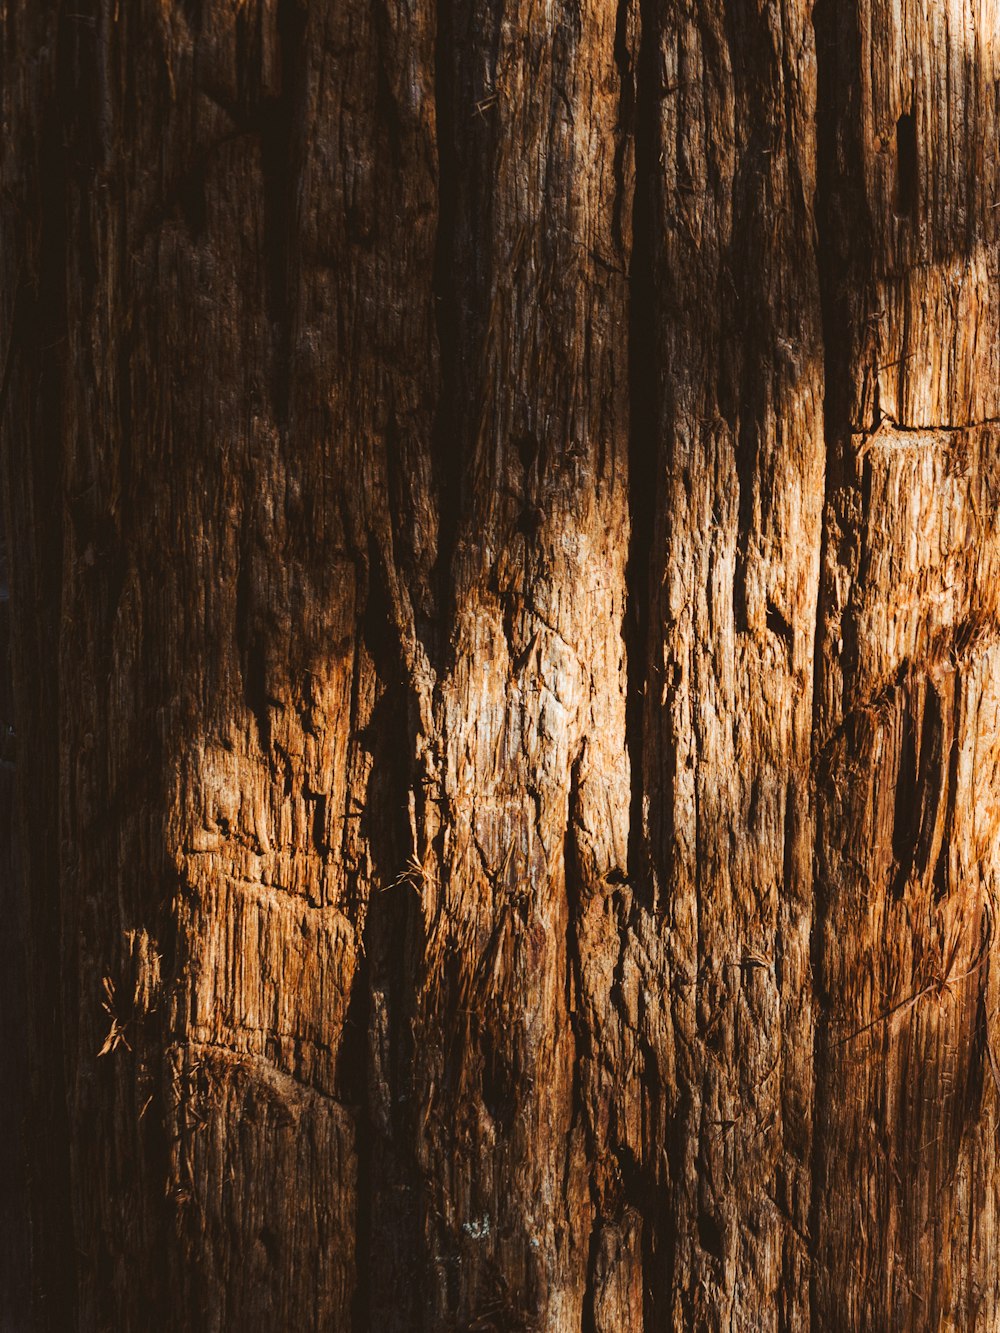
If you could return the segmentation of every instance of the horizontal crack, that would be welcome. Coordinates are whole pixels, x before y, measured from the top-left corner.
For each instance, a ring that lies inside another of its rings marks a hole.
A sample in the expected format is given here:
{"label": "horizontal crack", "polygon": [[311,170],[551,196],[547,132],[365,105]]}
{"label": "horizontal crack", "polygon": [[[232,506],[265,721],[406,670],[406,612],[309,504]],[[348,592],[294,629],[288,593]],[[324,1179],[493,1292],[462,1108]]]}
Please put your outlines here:
{"label": "horizontal crack", "polygon": [[860,437],[869,444],[876,439],[885,429],[905,434],[921,434],[928,435],[958,433],[992,425],[1000,425],[1000,417],[988,417],[969,422],[949,425],[942,424],[922,425],[901,423],[885,413],[874,431],[868,431],[852,423],[850,430],[852,437]]}

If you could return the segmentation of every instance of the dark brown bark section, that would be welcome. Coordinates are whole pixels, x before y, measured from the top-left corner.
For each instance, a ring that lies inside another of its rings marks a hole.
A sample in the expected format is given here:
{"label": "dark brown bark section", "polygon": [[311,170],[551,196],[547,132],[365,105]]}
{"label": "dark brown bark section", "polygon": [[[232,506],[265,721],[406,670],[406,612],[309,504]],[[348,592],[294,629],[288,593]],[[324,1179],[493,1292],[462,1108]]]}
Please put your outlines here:
{"label": "dark brown bark section", "polygon": [[[8,192],[4,209],[3,299],[4,363],[2,386],[5,530],[12,615],[9,651],[14,756],[17,762],[9,859],[17,877],[10,885],[12,934],[10,985],[24,987],[6,1012],[4,1064],[15,1080],[19,1065],[26,1077],[10,1113],[20,1113],[15,1132],[27,1189],[27,1209],[13,1220],[30,1255],[30,1267],[18,1272],[19,1247],[5,1252],[5,1300],[16,1303],[14,1319],[27,1320],[25,1282],[40,1328],[73,1327],[76,1308],[76,1248],[68,1205],[70,1136],[65,1104],[63,1021],[66,993],[60,945],[58,810],[59,740],[57,718],[62,522],[53,491],[61,474],[62,401],[66,352],[66,112],[72,94],[55,80],[61,34],[51,14],[34,13],[4,27],[4,113],[20,126],[16,148],[10,143],[3,154]],[[13,1184],[11,1207],[25,1203]]]}

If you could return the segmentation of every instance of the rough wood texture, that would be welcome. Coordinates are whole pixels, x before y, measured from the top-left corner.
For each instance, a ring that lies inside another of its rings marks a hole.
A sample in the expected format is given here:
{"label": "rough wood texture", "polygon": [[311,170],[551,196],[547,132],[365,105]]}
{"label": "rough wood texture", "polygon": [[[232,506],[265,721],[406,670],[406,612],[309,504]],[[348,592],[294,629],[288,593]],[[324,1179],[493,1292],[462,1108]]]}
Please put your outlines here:
{"label": "rough wood texture", "polygon": [[997,12],[991,0],[618,0],[406,0],[7,1],[2,10],[3,478],[13,606],[10,660],[17,739],[12,891],[3,1041],[24,1105],[7,1101],[14,1208],[29,1211],[24,1248],[5,1246],[0,1318],[40,1330],[581,1330],[985,1330],[999,1327],[993,957],[1000,797],[997,277]]}
{"label": "rough wood texture", "polygon": [[814,1236],[817,1252],[814,1317],[825,1327],[991,1329],[998,1325],[995,1034],[997,995],[992,963],[997,882],[997,786],[1000,752],[997,681],[998,504],[1000,500],[997,349],[997,92],[995,56],[1000,20],[994,4],[829,5],[816,21],[826,74],[826,124],[822,152],[829,453],[816,717],[817,839],[816,979],[823,1016],[817,1040]]}

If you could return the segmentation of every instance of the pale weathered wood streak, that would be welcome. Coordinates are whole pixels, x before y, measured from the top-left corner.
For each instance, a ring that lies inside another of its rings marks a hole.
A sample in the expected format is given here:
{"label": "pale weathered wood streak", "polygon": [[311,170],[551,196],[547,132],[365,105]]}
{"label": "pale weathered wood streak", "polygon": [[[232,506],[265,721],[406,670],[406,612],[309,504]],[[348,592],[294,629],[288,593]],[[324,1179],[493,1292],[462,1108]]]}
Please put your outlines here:
{"label": "pale weathered wood streak", "polygon": [[3,1039],[24,1085],[30,1267],[6,1254],[2,1312],[40,1330],[581,1330],[985,1330],[999,1327],[992,973],[1000,797],[997,277],[997,9],[986,0],[651,0],[121,0],[8,1],[3,7],[3,486],[11,565],[19,942]]}

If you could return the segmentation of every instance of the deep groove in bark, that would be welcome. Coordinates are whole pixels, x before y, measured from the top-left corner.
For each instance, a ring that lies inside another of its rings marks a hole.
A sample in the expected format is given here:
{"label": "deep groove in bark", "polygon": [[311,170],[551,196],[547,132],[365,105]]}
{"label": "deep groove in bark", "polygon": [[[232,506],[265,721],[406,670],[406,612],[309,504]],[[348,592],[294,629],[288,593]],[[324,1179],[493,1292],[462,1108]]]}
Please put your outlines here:
{"label": "deep groove in bark", "polygon": [[370,970],[366,957],[356,976],[347,1013],[338,1067],[338,1096],[354,1109],[356,1138],[355,1209],[355,1287],[350,1309],[352,1333],[367,1333],[371,1326],[373,1177],[373,1142],[374,1132],[368,1093],[369,1072],[367,1046],[370,1023]]}
{"label": "deep groove in bark", "polygon": [[[568,822],[564,838],[564,868],[567,903],[566,1003],[573,1040],[572,1121],[582,1120],[589,1163],[592,1171],[597,1148],[592,1121],[582,1087],[581,1062],[593,1054],[587,1049],[593,1038],[587,1031],[580,1008],[584,991],[583,964],[580,946],[583,884],[574,832],[578,811],[579,772],[581,756],[577,755],[572,765],[568,801]],[[593,1212],[590,1222],[591,1232],[586,1265],[581,1333],[597,1333],[594,1318],[594,1264],[596,1241],[602,1220],[593,1193],[593,1179],[591,1175],[591,1201]]]}
{"label": "deep groove in bark", "polygon": [[453,609],[452,565],[462,503],[463,459],[457,410],[459,339],[456,265],[457,221],[460,182],[455,105],[456,79],[452,0],[437,0],[435,43],[435,102],[438,169],[438,224],[433,285],[439,363],[437,408],[433,427],[432,456],[438,512],[437,553],[431,582],[436,603],[437,623],[429,637],[428,654],[440,672],[447,658]]}
{"label": "deep groove in bark", "polygon": [[[835,22],[829,15],[830,0],[819,0],[812,13],[817,54],[817,189],[815,211],[823,341],[825,363],[824,432],[826,444],[825,487],[821,541],[820,578],[813,635],[813,715],[811,749],[814,767],[818,757],[822,678],[821,630],[824,613],[824,571],[829,535],[831,440],[831,371],[835,354],[831,340],[835,327],[832,304],[834,298],[830,288],[834,276],[828,269],[830,244],[827,214],[835,140],[830,80],[836,75],[827,72],[826,44],[835,39]],[[819,1219],[818,1171],[822,1163],[819,1151],[819,1119],[821,1111],[815,1100],[827,1037],[822,987],[822,925],[825,912],[825,893],[820,865],[821,841],[818,818],[814,809],[814,873],[812,914],[810,934],[810,955],[814,1010],[812,1065],[813,1122],[810,1155],[809,1255],[812,1269],[816,1265]],[[816,1318],[816,1278],[810,1277],[809,1327],[815,1333],[820,1333]]]}
{"label": "deep groove in bark", "polygon": [[[413,888],[407,877],[407,795],[411,778],[411,756],[398,739],[408,731],[408,693],[392,617],[391,601],[372,552],[372,576],[365,613],[365,636],[381,679],[398,682],[387,687],[369,727],[373,764],[362,822],[375,870],[364,930],[364,963],[367,1062],[353,1073],[366,1079],[357,1120],[359,1136],[368,1141],[358,1155],[357,1278],[359,1286],[352,1305],[353,1330],[357,1333],[373,1328],[402,1331],[415,1326],[420,1303],[419,1283],[404,1280],[420,1247],[416,1216],[418,1184],[413,1160],[414,1126],[412,1118],[414,966],[422,951],[414,945],[415,914]],[[374,990],[381,990],[386,1011],[388,1067],[375,1067]],[[383,1079],[392,1112],[389,1127],[375,1123],[369,1093],[375,1079]]]}
{"label": "deep groove in bark", "polygon": [[[633,232],[629,280],[628,376],[629,380],[629,488],[630,540],[626,579],[626,658],[627,664],[626,741],[631,767],[631,798],[628,872],[639,902],[650,911],[655,907],[653,876],[644,809],[645,784],[644,739],[650,647],[651,589],[650,574],[655,527],[655,502],[660,490],[660,459],[656,365],[655,273],[653,259],[653,233],[657,152],[656,48],[658,0],[621,0],[618,13],[616,56],[624,89],[634,79],[635,93],[623,109],[624,129],[635,137],[635,180],[632,213]],[[632,2],[639,5],[640,36],[636,70],[632,74],[626,42],[627,15]]]}
{"label": "deep groove in bark", "polygon": [[[813,716],[811,750],[814,767],[827,742],[822,733],[829,723],[823,715],[824,662],[822,632],[827,612],[825,578],[828,549],[835,536],[830,531],[836,489],[843,484],[849,437],[849,316],[844,304],[844,272],[848,257],[844,252],[841,211],[844,183],[838,161],[841,84],[838,63],[840,28],[837,0],[819,0],[812,11],[817,63],[817,177],[815,213],[824,362],[824,392],[823,415],[826,457],[819,586],[813,640]],[[823,834],[814,795],[814,878],[810,949],[814,1010],[812,1067],[813,1113],[810,1180],[809,1230],[811,1267],[809,1316],[811,1328],[821,1333],[817,1291],[822,1173],[822,1118],[826,1109],[816,1101],[830,1037],[824,979],[823,932],[829,906],[822,862]]]}
{"label": "deep groove in bark", "polygon": [[276,22],[280,54],[280,92],[274,99],[262,101],[259,116],[265,218],[264,242],[269,312],[274,332],[275,348],[273,371],[274,405],[278,422],[288,422],[292,347],[292,301],[297,163],[299,151],[297,143],[298,121],[301,111],[307,15],[298,0],[278,0]]}
{"label": "deep groove in bark", "polygon": [[[642,912],[661,913],[670,871],[670,788],[676,755],[660,755],[661,773],[652,779],[661,808],[656,823],[657,847],[651,845],[646,805],[649,781],[645,751],[652,644],[663,562],[653,547],[667,535],[656,520],[657,504],[664,503],[664,455],[661,436],[665,405],[659,368],[658,275],[655,259],[655,228],[658,204],[660,143],[659,112],[662,89],[659,45],[663,14],[661,0],[636,0],[639,30],[634,73],[634,99],[629,109],[635,149],[632,247],[629,274],[629,490],[630,540],[627,570],[626,660],[627,664],[626,736],[631,772],[628,874],[633,891],[632,921]],[[670,1198],[671,1164],[662,1172],[656,1149],[652,1160],[637,1160],[623,1144],[617,1147],[625,1194],[642,1218],[642,1327],[648,1333],[669,1325],[677,1242]],[[651,1125],[656,1123],[666,1091],[654,1072],[655,1054],[643,1044],[642,1094]],[[620,70],[627,69],[623,39],[628,0],[621,0],[618,25]],[[620,966],[616,968],[614,994],[620,994]]]}

